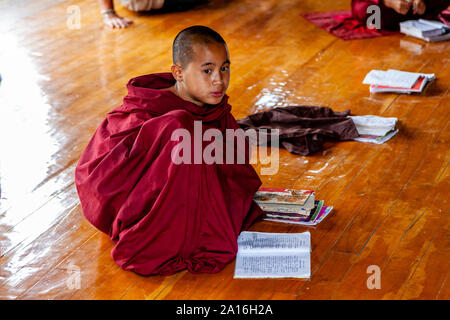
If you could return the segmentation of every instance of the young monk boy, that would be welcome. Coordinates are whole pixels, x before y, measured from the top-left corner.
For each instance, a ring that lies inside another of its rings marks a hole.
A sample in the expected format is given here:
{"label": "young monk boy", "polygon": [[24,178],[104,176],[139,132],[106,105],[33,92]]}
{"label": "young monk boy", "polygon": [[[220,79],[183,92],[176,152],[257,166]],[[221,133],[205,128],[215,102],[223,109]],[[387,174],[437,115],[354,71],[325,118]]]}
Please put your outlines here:
{"label": "young monk boy", "polygon": [[[181,31],[174,40],[171,73],[150,74],[131,79],[127,84],[128,92],[121,106],[108,113],[106,118],[98,128],[82,155],[75,172],[76,185],[84,215],[98,229],[109,235],[115,245],[111,253],[113,258],[120,267],[144,275],[160,274],[168,275],[187,268],[191,272],[217,273],[228,263],[233,260],[237,251],[237,238],[241,230],[248,228],[263,212],[252,200],[254,194],[262,183],[250,163],[247,153],[245,163],[174,163],[173,156],[180,141],[171,137],[176,130],[183,130],[194,135],[200,121],[202,133],[209,129],[224,130],[240,128],[231,114],[226,93],[230,78],[230,59],[226,43],[218,33],[204,26],[194,26]],[[201,142],[203,148],[210,142]]]}

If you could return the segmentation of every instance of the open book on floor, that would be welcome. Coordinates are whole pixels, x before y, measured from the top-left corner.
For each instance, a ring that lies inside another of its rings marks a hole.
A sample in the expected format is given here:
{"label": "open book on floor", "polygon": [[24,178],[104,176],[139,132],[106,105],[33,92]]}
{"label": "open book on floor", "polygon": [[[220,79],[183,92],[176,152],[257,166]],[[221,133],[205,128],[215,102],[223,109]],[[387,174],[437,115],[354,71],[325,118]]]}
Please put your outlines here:
{"label": "open book on floor", "polygon": [[309,232],[299,233],[271,233],[253,232],[243,231],[238,238],[238,251],[236,259],[234,278],[310,278],[310,268],[311,237]]}

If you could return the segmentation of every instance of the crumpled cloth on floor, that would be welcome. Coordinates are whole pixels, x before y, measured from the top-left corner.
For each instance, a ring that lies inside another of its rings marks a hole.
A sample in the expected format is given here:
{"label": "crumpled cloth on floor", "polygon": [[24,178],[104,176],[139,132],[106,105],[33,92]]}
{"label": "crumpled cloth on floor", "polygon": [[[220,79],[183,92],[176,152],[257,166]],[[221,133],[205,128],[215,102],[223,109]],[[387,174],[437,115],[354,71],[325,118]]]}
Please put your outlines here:
{"label": "crumpled cloth on floor", "polygon": [[[326,107],[310,106],[291,106],[287,107],[279,107],[269,110],[253,114],[236,121],[244,131],[251,129],[255,129],[258,133],[262,129],[268,130],[279,129],[279,145],[294,154],[303,155],[310,155],[322,149],[323,143],[327,140],[337,141],[344,140],[351,140],[359,135],[355,125],[351,118],[348,117],[350,110],[339,112],[334,111],[330,108]],[[275,136],[275,133],[269,133],[267,137],[268,145]]]}

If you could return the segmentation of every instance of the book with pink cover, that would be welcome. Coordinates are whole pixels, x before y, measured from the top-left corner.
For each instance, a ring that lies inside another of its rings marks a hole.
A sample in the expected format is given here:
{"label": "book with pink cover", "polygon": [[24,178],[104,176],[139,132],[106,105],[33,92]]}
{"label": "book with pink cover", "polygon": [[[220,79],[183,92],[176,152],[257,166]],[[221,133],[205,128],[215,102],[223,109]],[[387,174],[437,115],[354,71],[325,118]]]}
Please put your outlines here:
{"label": "book with pink cover", "polygon": [[386,71],[380,70],[372,70],[364,77],[363,84],[370,84],[370,92],[383,92],[408,93],[413,93],[422,92],[427,84],[435,80],[435,75],[431,74],[412,72],[403,71],[392,69]]}
{"label": "book with pink cover", "polygon": [[401,87],[397,87],[381,85],[371,85],[370,88],[370,92],[390,92],[407,93],[418,92],[422,92],[425,86],[428,82],[428,78],[421,76],[417,81],[411,88]]}

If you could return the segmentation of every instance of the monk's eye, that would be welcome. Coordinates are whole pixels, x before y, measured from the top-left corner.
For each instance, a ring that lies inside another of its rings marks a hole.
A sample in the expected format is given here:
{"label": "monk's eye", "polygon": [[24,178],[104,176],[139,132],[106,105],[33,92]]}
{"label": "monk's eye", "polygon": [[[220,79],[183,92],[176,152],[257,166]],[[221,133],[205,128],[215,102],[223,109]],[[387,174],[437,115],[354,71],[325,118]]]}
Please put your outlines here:
{"label": "monk's eye", "polygon": [[212,70],[210,69],[206,69],[202,71],[207,74],[211,73]]}
{"label": "monk's eye", "polygon": [[229,70],[229,66],[225,66],[221,68],[221,71],[228,71]]}

